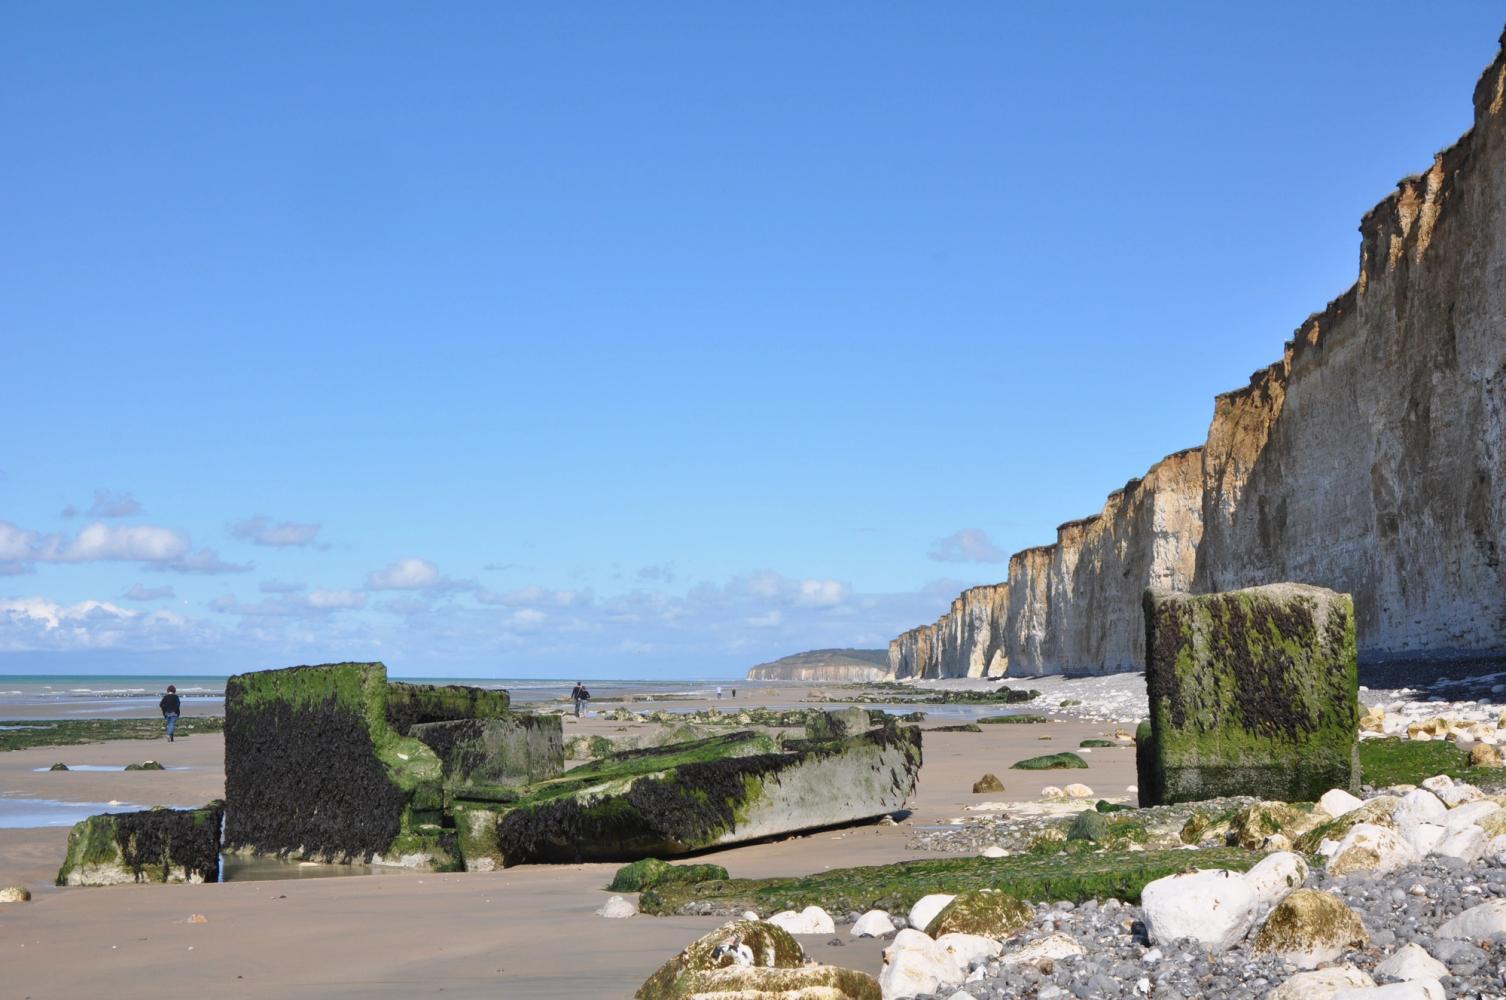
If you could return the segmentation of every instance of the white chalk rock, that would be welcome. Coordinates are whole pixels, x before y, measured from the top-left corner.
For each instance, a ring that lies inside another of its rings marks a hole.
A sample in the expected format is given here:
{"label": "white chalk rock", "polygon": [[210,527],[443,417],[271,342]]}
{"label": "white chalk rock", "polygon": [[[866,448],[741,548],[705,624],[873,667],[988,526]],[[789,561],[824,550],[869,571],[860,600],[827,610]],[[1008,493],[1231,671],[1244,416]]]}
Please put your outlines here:
{"label": "white chalk rock", "polygon": [[1450,808],[1483,799],[1483,793],[1476,787],[1467,783],[1459,782],[1438,792],[1438,797]]}
{"label": "white chalk rock", "polygon": [[1009,852],[1005,849],[997,845],[990,845],[981,852],[981,856],[987,858],[999,858],[1008,856]]}
{"label": "white chalk rock", "polygon": [[1059,799],[1065,797],[1065,793],[1063,789],[1057,786],[1045,786],[1040,793],[1042,798],[1053,799]]}
{"label": "white chalk rock", "polygon": [[1361,823],[1353,826],[1336,848],[1326,868],[1331,875],[1340,876],[1358,871],[1367,871],[1379,874],[1386,874],[1417,862],[1421,857],[1410,843],[1395,831],[1378,825]]}
{"label": "white chalk rock", "polygon": [[971,969],[977,962],[999,955],[1003,947],[997,940],[979,935],[953,932],[944,934],[936,939],[936,943],[948,952],[963,969]]}
{"label": "white chalk rock", "polygon": [[1363,988],[1344,990],[1333,995],[1331,1000],[1446,1000],[1447,995],[1441,983],[1435,979],[1427,979]]}
{"label": "white chalk rock", "polygon": [[1245,877],[1255,891],[1260,909],[1268,909],[1275,906],[1290,893],[1304,884],[1309,874],[1309,866],[1301,855],[1286,850],[1269,854],[1246,873]]}
{"label": "white chalk rock", "polygon": [[973,995],[965,990],[959,990],[949,995],[948,1000],[977,1000]]}
{"label": "white chalk rock", "polygon": [[877,909],[872,909],[861,915],[851,928],[851,934],[855,937],[883,937],[895,932],[895,927],[888,913]]}
{"label": "white chalk rock", "polygon": [[943,987],[960,985],[965,979],[965,971],[948,952],[925,934],[907,927],[897,935],[893,944],[883,952],[884,964],[878,979],[884,1000],[936,993]]}
{"label": "white chalk rock", "polygon": [[1377,974],[1387,978],[1403,981],[1423,979],[1440,979],[1450,974],[1448,968],[1420,946],[1410,942],[1376,966],[1375,970]]}
{"label": "white chalk rock", "polygon": [[1439,774],[1423,780],[1420,784],[1422,788],[1437,794],[1446,789],[1453,787],[1454,783],[1453,779],[1449,776],[1444,774]]}
{"label": "white chalk rock", "polygon": [[1258,898],[1255,890],[1243,874],[1219,869],[1193,871],[1161,878],[1146,885],[1142,893],[1142,910],[1149,940],[1153,943],[1168,943],[1184,937],[1192,938],[1215,950],[1227,949],[1244,938],[1255,921]]}
{"label": "white chalk rock", "polygon": [[632,917],[637,913],[637,907],[631,902],[619,895],[614,895],[608,899],[604,905],[596,910],[596,914],[607,918],[618,919]]}
{"label": "white chalk rock", "polygon": [[937,914],[955,899],[955,895],[949,894],[931,894],[922,897],[912,906],[907,916],[907,922],[910,927],[922,931],[928,927]]}
{"label": "white chalk rock", "polygon": [[1374,986],[1374,980],[1367,974],[1353,965],[1346,965],[1299,973],[1290,977],[1266,995],[1266,1000],[1330,1000],[1336,994],[1343,991]]}
{"label": "white chalk rock", "polygon": [[1444,923],[1436,932],[1438,937],[1482,940],[1500,933],[1506,933],[1506,899],[1494,899],[1464,911]]}
{"label": "white chalk rock", "polygon": [[1443,824],[1446,832],[1452,833],[1468,825],[1483,825],[1485,820],[1492,815],[1501,811],[1500,805],[1490,800],[1479,800],[1460,805],[1449,811]]}
{"label": "white chalk rock", "polygon": [[23,886],[9,886],[0,889],[0,903],[20,903],[29,902],[33,899],[31,892]]}
{"label": "white chalk rock", "polygon": [[1420,856],[1425,856],[1432,853],[1447,832],[1445,827],[1435,823],[1421,823],[1413,826],[1403,832],[1403,836]]}
{"label": "white chalk rock", "polygon": [[999,959],[1003,964],[1026,964],[1037,965],[1045,961],[1055,961],[1065,957],[1085,954],[1085,948],[1070,935],[1058,932],[1036,940],[1022,947],[1002,954]]}
{"label": "white chalk rock", "polygon": [[1090,787],[1084,784],[1078,783],[1073,783],[1066,786],[1062,789],[1063,794],[1069,798],[1088,798],[1093,797],[1094,793]]}
{"label": "white chalk rock", "polygon": [[1480,826],[1468,825],[1444,836],[1432,850],[1433,855],[1459,859],[1467,863],[1472,863],[1482,857],[1486,850],[1486,834]]}
{"label": "white chalk rock", "polygon": [[1317,805],[1333,818],[1337,818],[1349,812],[1363,804],[1361,799],[1342,789],[1334,788],[1324,793],[1318,801]]}
{"label": "white chalk rock", "polygon": [[760,919],[758,915],[755,911],[748,910],[743,912],[742,919],[756,921]]}
{"label": "white chalk rock", "polygon": [[1392,819],[1396,826],[1404,831],[1411,827],[1421,823],[1432,823],[1441,825],[1446,818],[1447,808],[1439,798],[1431,791],[1419,788],[1407,792],[1392,812]]}
{"label": "white chalk rock", "polygon": [[831,934],[835,932],[835,926],[832,918],[822,907],[810,906],[797,913],[793,911],[783,911],[768,918],[767,922],[779,927],[792,934]]}

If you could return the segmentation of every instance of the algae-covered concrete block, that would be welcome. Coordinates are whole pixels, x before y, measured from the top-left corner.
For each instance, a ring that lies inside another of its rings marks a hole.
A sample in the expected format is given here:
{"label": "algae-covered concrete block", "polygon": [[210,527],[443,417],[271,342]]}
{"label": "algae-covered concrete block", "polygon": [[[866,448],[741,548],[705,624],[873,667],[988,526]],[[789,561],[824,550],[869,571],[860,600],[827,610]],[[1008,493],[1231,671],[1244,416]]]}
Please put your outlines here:
{"label": "algae-covered concrete block", "polygon": [[1150,721],[1137,732],[1137,765],[1142,806],[1241,795],[1286,801],[1313,801],[1332,787],[1357,789],[1359,778],[1357,750],[1357,664],[1353,605],[1350,596],[1315,587],[1286,583],[1202,596],[1148,589],[1144,600]]}
{"label": "algae-covered concrete block", "polygon": [[720,845],[874,818],[900,809],[914,788],[921,759],[920,730],[897,727],[832,741],[799,741],[795,750],[782,750],[766,733],[740,732],[691,743],[619,753],[519,790],[510,801],[455,802],[456,826],[468,869],[545,861],[624,860],[647,856],[669,856]]}
{"label": "algae-covered concrete block", "polygon": [[409,733],[434,751],[441,760],[443,782],[447,793],[458,796],[473,795],[488,788],[513,786],[555,777],[565,769],[561,717],[512,713],[500,717],[414,724]]}
{"label": "algae-covered concrete block", "polygon": [[225,758],[228,811],[226,831],[227,850],[338,862],[367,862],[442,869],[456,867],[451,834],[443,828],[442,763],[431,748],[396,731],[388,720],[390,686],[382,663],[345,663],[271,670],[232,676],[226,684]]}
{"label": "algae-covered concrete block", "polygon": [[841,738],[866,732],[874,726],[869,710],[858,707],[852,707],[844,709],[822,711],[811,715],[806,723],[805,728],[807,738],[816,739]]}
{"label": "algae-covered concrete block", "polygon": [[223,802],[217,801],[199,809],[177,810],[163,808],[127,813],[94,815],[74,825],[69,835],[65,860],[56,877],[56,885],[83,886],[113,885],[140,882],[218,882]]}
{"label": "algae-covered concrete block", "polygon": [[411,728],[418,724],[468,719],[504,718],[510,710],[510,695],[506,690],[457,685],[430,685],[388,681],[387,686],[387,719],[392,728],[404,736],[412,735]]}

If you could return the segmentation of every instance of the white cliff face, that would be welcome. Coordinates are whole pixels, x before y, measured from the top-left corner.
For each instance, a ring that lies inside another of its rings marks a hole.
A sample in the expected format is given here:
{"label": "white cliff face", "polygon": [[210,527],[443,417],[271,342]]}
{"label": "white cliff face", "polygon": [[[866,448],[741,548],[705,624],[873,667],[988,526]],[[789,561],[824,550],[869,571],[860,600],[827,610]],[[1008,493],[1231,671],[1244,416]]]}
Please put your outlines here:
{"label": "white cliff face", "polygon": [[1409,179],[1363,219],[1360,277],[1356,285],[1300,327],[1281,361],[1255,374],[1246,388],[1217,397],[1205,445],[1170,456],[1108,499],[1100,515],[1060,526],[1055,543],[1011,556],[1007,582],[966,591],[937,623],[907,632],[890,644],[891,676],[996,676],[1137,669],[1144,663],[1140,594],[1148,586],[1207,592],[1292,580],[1354,594],[1361,656],[1423,659],[1462,652],[1506,650],[1506,194],[1506,57],[1498,57],[1475,89],[1476,126],[1420,176]]}

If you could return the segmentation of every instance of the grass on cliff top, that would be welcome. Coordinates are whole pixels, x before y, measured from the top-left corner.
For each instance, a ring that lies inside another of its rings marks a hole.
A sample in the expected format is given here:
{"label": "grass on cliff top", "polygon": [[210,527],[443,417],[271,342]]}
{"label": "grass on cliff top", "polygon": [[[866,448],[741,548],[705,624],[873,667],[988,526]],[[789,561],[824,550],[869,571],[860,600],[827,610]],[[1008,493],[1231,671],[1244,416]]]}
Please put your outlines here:
{"label": "grass on cliff top", "polygon": [[1438,774],[1446,774],[1454,778],[1462,778],[1470,769],[1470,754],[1451,742],[1442,740],[1416,741],[1398,737],[1361,740],[1358,745],[1363,783],[1379,788],[1400,784],[1418,784],[1423,780]]}
{"label": "grass on cliff top", "polygon": [[1038,902],[1113,898],[1136,903],[1146,883],[1196,867],[1249,870],[1261,855],[1231,847],[1201,850],[1119,851],[1045,856],[1020,855],[995,859],[976,857],[919,860],[879,866],[831,870],[802,878],[735,879],[653,887],[640,896],[640,910],[655,915],[675,914],[708,902],[716,912],[738,912],[749,909],[765,914],[817,905],[835,913],[880,909],[902,913],[923,896],[933,893],[957,893],[978,889],[997,889],[1023,900]]}
{"label": "grass on cliff top", "polygon": [[[26,727],[15,729],[0,728],[0,752],[34,747],[80,745],[115,740],[148,740],[165,738],[165,724],[161,718],[149,719],[123,719],[15,720],[0,725]],[[189,717],[179,719],[175,732],[178,739],[191,738],[193,734],[223,732],[224,720],[220,717]]]}

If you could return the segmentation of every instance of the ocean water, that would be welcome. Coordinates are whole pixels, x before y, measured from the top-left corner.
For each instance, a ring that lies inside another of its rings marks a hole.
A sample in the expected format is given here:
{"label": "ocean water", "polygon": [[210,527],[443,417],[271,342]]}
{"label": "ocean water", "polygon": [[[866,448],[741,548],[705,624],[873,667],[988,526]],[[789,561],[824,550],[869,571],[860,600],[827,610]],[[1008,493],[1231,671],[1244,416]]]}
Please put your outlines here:
{"label": "ocean water", "polygon": [[[34,718],[44,710],[48,717],[65,718],[153,716],[167,686],[174,683],[188,713],[216,715],[222,713],[226,677],[206,675],[46,675],[0,674],[0,720]],[[748,682],[723,678],[702,679],[615,679],[585,680],[596,701],[632,694],[660,693],[713,698],[719,685],[727,688]],[[567,700],[574,679],[514,678],[450,678],[393,676],[394,680],[431,684],[459,684],[508,690],[516,703],[532,703]]]}

